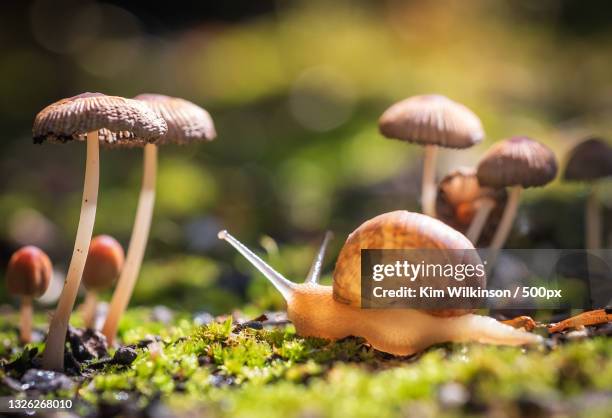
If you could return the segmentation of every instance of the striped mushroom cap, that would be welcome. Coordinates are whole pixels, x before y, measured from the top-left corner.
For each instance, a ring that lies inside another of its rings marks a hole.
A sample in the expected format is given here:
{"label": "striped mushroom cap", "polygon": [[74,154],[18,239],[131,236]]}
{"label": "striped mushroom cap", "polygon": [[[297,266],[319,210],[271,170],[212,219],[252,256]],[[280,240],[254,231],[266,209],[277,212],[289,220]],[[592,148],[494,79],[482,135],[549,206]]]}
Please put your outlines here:
{"label": "striped mushroom cap", "polygon": [[385,111],[379,120],[379,130],[385,137],[416,143],[422,145],[436,145],[449,148],[468,148],[482,141],[484,133],[480,119],[469,109],[463,105],[441,95],[421,95],[408,98],[393,105]]}
{"label": "striped mushroom cap", "polygon": [[557,173],[557,164],[555,155],[548,147],[527,137],[517,136],[498,142],[488,150],[478,165],[477,172],[478,179],[481,185],[496,188],[500,188],[519,185],[526,188],[545,185],[554,179]]}
{"label": "striped mushroom cap", "polygon": [[168,144],[189,144],[194,142],[209,141],[213,140],[216,136],[216,131],[211,116],[207,111],[191,102],[180,98],[172,97],[159,94],[142,94],[135,97],[134,99],[145,102],[154,111],[167,122],[168,128],[168,132],[155,143],[159,145]]}
{"label": "striped mushroom cap", "polygon": [[436,214],[438,218],[448,225],[463,233],[466,233],[478,209],[480,199],[492,199],[495,203],[480,238],[479,243],[487,244],[492,237],[501,219],[507,198],[506,188],[496,189],[480,186],[474,168],[461,167],[445,176],[439,183],[436,204]]}
{"label": "striped mushroom cap", "polygon": [[48,106],[38,113],[35,119],[33,127],[33,135],[34,143],[52,142],[57,143],[63,143],[74,140],[84,140],[87,133],[93,131],[99,130],[99,139],[102,144],[112,146],[143,146],[147,143],[154,141],[167,132],[166,122],[149,109],[146,105],[138,101],[115,96],[109,96],[99,93],[84,93],[76,96],[60,100]]}
{"label": "striped mushroom cap", "polygon": [[564,174],[564,179],[571,181],[593,181],[602,178],[612,176],[612,148],[602,140],[595,138],[590,138],[575,146],[569,153],[569,157]]}

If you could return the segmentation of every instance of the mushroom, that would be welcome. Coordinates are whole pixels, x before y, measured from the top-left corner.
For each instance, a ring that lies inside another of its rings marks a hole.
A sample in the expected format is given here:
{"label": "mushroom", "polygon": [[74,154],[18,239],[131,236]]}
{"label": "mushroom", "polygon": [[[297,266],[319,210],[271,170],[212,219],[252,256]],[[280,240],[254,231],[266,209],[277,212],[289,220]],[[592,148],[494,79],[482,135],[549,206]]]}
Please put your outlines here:
{"label": "mushroom", "polygon": [[83,283],[87,290],[85,301],[82,310],[83,319],[86,327],[93,329],[95,325],[97,306],[97,298],[98,292],[111,287],[119,275],[122,269],[124,261],[124,251],[121,245],[112,237],[108,235],[100,235],[93,238],[91,242],[83,274]]}
{"label": "mushroom", "polygon": [[33,135],[34,143],[52,142],[63,143],[79,140],[87,142],[87,154],[83,195],[80,218],[76,236],[75,244],[64,287],[55,312],[51,321],[42,363],[45,369],[62,371],[63,367],[65,340],[70,315],[73,309],[81,279],[93,230],[96,210],[99,178],[99,141],[106,144],[115,145],[137,141],[145,142],[154,140],[165,133],[167,129],[165,122],[140,102],[115,96],[109,96],[99,93],[85,93],[80,95],[58,101],[46,107],[36,116],[33,127]]}
{"label": "mushroom", "polygon": [[498,189],[506,187],[512,187],[499,225],[491,242],[490,249],[489,268],[493,267],[497,253],[504,245],[511,229],[518,207],[520,198],[523,188],[542,186],[550,182],[555,178],[557,171],[557,163],[554,153],[546,146],[532,139],[522,136],[516,136],[494,144],[487,152],[481,160],[477,169],[477,175],[479,182],[482,186]]}
{"label": "mushroom", "polygon": [[[475,246],[479,240],[484,245],[489,242],[501,218],[507,197],[506,189],[495,189],[480,186],[475,169],[466,167],[461,167],[445,176],[439,184],[436,202],[436,212],[439,219],[466,235]],[[483,228],[485,232],[481,240],[480,236]]]}
{"label": "mushroom", "polygon": [[597,195],[597,189],[596,185],[597,181],[606,177],[612,176],[612,149],[603,141],[597,138],[590,138],[576,145],[568,154],[568,159],[563,178],[569,181],[582,181],[590,184],[590,188],[585,210],[585,244],[587,249],[597,249],[601,248],[601,235],[602,225],[599,201]]}
{"label": "mushroom", "polygon": [[32,328],[32,316],[33,312],[32,303],[33,298],[41,297],[47,289],[53,273],[52,264],[47,254],[37,247],[33,246],[25,246],[14,253],[10,258],[6,274],[8,292],[13,295],[21,297],[20,322],[20,341],[25,344],[31,342]]}
{"label": "mushroom", "polygon": [[379,120],[379,130],[385,137],[419,144],[425,147],[425,152],[422,183],[422,196],[421,201],[424,215],[435,216],[436,189],[435,178],[435,164],[438,147],[461,149],[470,147],[480,142],[485,135],[479,118],[468,108],[444,96],[438,95],[421,95],[411,97],[396,103],[386,110]]}
{"label": "mushroom", "polygon": [[109,312],[102,330],[110,345],[114,342],[120,319],[127,308],[136,282],[138,277],[148,238],[155,200],[155,186],[157,166],[157,145],[168,144],[187,144],[204,141],[210,141],[216,137],[215,129],[209,113],[200,107],[184,99],[155,94],[142,94],[134,98],[139,101],[143,102],[168,124],[168,132],[154,144],[147,144],[144,148],[144,169],[142,186],[134,225],[127,253],[125,265],[120,276],[109,306]]}

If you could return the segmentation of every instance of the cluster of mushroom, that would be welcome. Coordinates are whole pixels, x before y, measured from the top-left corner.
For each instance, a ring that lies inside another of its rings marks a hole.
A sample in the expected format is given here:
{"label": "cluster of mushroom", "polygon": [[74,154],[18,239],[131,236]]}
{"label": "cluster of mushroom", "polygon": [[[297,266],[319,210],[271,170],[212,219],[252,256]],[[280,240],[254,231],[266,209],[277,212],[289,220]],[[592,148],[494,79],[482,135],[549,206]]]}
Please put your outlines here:
{"label": "cluster of mushroom", "polygon": [[[34,143],[62,143],[85,140],[87,147],[84,186],[81,211],[72,258],[69,265],[64,286],[50,324],[42,360],[44,369],[63,370],[66,331],[82,281],[87,289],[87,295],[82,310],[87,326],[94,326],[96,308],[97,292],[108,287],[118,277],[117,285],[112,297],[102,331],[110,344],[114,341],[120,319],[128,305],[139,273],[147,242],[154,208],[158,144],[187,144],[215,139],[216,134],[211,117],[204,109],[186,100],[157,94],[143,94],[132,99],[95,93],[85,93],[50,104],[36,116],[33,128]],[[99,145],[113,148],[144,147],[142,187],[131,237],[125,261],[123,250],[117,241],[108,236],[100,236],[92,240],[97,205],[99,178]],[[28,342],[31,328],[31,299],[42,294],[48,285],[51,274],[51,261],[40,249],[26,247],[17,252],[11,260],[7,276],[10,291],[22,297],[22,318],[21,335],[24,342]]]}
{"label": "cluster of mushroom", "polygon": [[[464,106],[442,96],[427,95],[409,98],[390,107],[380,118],[379,125],[381,133],[387,137],[415,143],[425,146],[422,200],[423,213],[437,217],[465,234],[473,244],[489,244],[493,251],[500,250],[506,241],[516,214],[521,194],[524,188],[545,186],[557,176],[557,162],[554,154],[548,147],[528,137],[517,136],[498,142],[484,155],[476,168],[463,167],[447,174],[435,188],[434,158],[437,147],[464,148],[477,144],[484,136],[481,124],[476,115]],[[612,148],[604,141],[598,138],[588,138],[570,150],[563,178],[567,181],[579,181],[588,183],[590,187],[585,214],[585,249],[601,249],[601,217],[597,195],[597,183],[603,179],[612,176]]]}
{"label": "cluster of mushroom", "polygon": [[[319,285],[318,281],[329,236],[324,240],[304,284],[290,282],[226,231],[219,232],[219,238],[228,242],[265,276],[286,299],[288,315],[300,335],[337,339],[351,335],[363,337],[375,348],[392,354],[405,355],[413,354],[435,343],[451,341],[473,341],[496,344],[519,345],[541,342],[541,337],[527,332],[530,318],[522,317],[508,323],[526,330],[520,330],[485,316],[475,315],[471,309],[420,310],[416,309],[362,309],[361,286],[361,249],[434,249],[445,251],[474,248],[484,230],[490,243],[490,264],[494,262],[496,252],[504,245],[513,224],[522,190],[528,187],[544,186],[555,178],[557,171],[556,157],[548,147],[527,137],[518,136],[496,143],[484,156],[476,169],[465,168],[455,171],[444,178],[437,188],[435,178],[435,160],[439,147],[466,148],[481,142],[484,134],[479,118],[464,106],[440,95],[425,95],[408,98],[391,106],[379,119],[380,132],[387,137],[424,145],[425,149],[421,199],[423,214],[398,211],[382,214],[365,222],[349,235],[341,250],[334,269],[332,286]],[[589,316],[592,321],[607,317],[598,314]],[[450,226],[436,219],[436,208],[440,215]]]}
{"label": "cluster of mushroom", "polygon": [[[516,136],[496,143],[484,155],[476,168],[461,168],[446,175],[439,184],[436,205],[437,212],[429,210],[429,214],[437,217],[466,235],[474,245],[488,245],[488,256],[489,270],[494,266],[499,251],[505,244],[516,216],[523,188],[545,186],[557,176],[557,162],[554,153],[546,146],[525,136]],[[395,104],[384,113],[379,122],[381,132],[388,137],[419,143],[429,148],[439,145],[458,148],[458,144],[470,144],[465,139],[471,138],[474,145],[483,136],[480,124],[475,122],[478,118],[464,106],[439,96],[416,96]],[[601,249],[602,225],[596,187],[598,182],[612,175],[612,149],[604,140],[592,138],[583,141],[569,152],[564,177],[568,181],[581,181],[591,184],[585,211],[585,249]],[[564,321],[558,326],[551,326],[549,330],[561,329],[566,324],[594,324],[608,321],[609,315],[595,310]],[[432,176],[425,170],[422,195],[424,213],[434,206],[430,203],[434,191],[426,191],[426,180]],[[424,100],[431,105],[422,108],[421,113],[416,110]],[[426,150],[425,159],[425,169],[429,157]],[[432,103],[438,103],[433,111]],[[457,138],[464,138],[461,143]]]}
{"label": "cluster of mushroom", "polygon": [[[461,168],[447,175],[436,188],[431,150],[441,146],[451,148],[467,148],[480,142],[485,135],[479,118],[464,106],[438,94],[412,97],[397,103],[384,112],[379,121],[380,132],[387,137],[415,143],[426,146],[424,165],[422,200],[423,213],[434,217],[438,216],[444,221],[465,234],[473,244],[477,245],[484,228],[496,227],[494,232],[488,231],[487,238],[493,251],[499,250],[504,244],[511,229],[523,188],[542,186],[553,180],[557,172],[557,163],[554,153],[545,145],[524,136],[517,136],[498,142],[485,154],[476,168]],[[510,187],[510,193],[505,192]]]}
{"label": "cluster of mushroom", "polygon": [[[51,281],[53,273],[52,263],[48,255],[38,247],[30,245],[21,248],[14,252],[7,267],[6,279],[8,292],[21,300],[20,319],[20,341],[25,344],[32,341],[33,300],[42,296],[47,290]],[[97,292],[110,288],[116,280],[123,265],[124,254],[121,245],[113,238],[107,235],[101,235],[92,239],[82,277],[82,281],[86,289],[86,295],[82,310],[83,321],[88,328],[95,328],[95,321],[97,309]]]}
{"label": "cluster of mushroom", "polygon": [[[437,191],[430,186],[433,174],[427,172],[429,155],[426,150],[422,198],[424,212],[437,217],[462,233],[475,245],[488,245],[488,256],[489,270],[494,266],[498,253],[507,240],[517,213],[521,194],[524,188],[545,186],[557,176],[557,162],[554,153],[546,146],[525,136],[516,136],[496,143],[486,152],[475,169],[463,167],[448,174],[441,180],[437,189],[438,197],[430,196]],[[481,126],[476,116],[462,105],[440,96],[416,96],[393,105],[382,116],[379,122],[381,133],[388,137],[422,144],[429,148],[441,145],[456,148],[477,143],[483,135]],[[585,249],[600,249],[602,225],[596,189],[596,185],[601,179],[612,176],[612,149],[605,141],[595,138],[590,138],[580,143],[569,152],[564,178],[569,181],[582,181],[591,184],[585,212]],[[598,309],[550,326],[550,332],[579,324],[586,325],[610,321],[610,315],[604,310]],[[525,317],[521,317],[508,323],[525,324]],[[435,212],[431,203],[431,199],[436,199]],[[423,106],[419,112],[419,104],[427,102],[429,106]]]}

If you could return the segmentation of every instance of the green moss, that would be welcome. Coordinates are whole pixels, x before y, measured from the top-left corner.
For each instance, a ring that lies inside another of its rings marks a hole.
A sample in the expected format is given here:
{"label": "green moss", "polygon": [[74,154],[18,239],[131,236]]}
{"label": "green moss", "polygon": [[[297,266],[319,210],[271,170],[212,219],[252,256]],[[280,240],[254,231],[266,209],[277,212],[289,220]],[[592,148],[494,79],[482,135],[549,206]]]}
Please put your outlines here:
{"label": "green moss", "polygon": [[[134,343],[150,335],[160,335],[162,340],[147,348],[139,348],[136,360],[128,367],[108,366],[77,389],[87,408],[93,408],[101,402],[110,403],[135,402],[143,408],[153,399],[160,398],[172,411],[223,417],[300,417],[306,415],[338,417],[393,417],[412,413],[418,416],[429,413],[444,416],[473,416],[501,411],[511,414],[522,414],[524,410],[554,402],[578,416],[603,416],[612,405],[612,344],[604,337],[570,343],[551,350],[454,344],[432,347],[421,355],[408,358],[393,357],[371,350],[361,339],[349,338],[334,343],[324,340],[297,336],[292,326],[259,330],[234,326],[231,319],[201,327],[195,326],[186,316],[178,315],[172,325],[164,326],[147,320],[149,312],[143,308],[129,311],[122,327],[126,342]],[[455,383],[466,395],[465,403],[449,404],[444,400],[443,389]],[[6,325],[0,339],[16,340],[16,332]],[[587,397],[606,393],[598,402],[587,401]]]}

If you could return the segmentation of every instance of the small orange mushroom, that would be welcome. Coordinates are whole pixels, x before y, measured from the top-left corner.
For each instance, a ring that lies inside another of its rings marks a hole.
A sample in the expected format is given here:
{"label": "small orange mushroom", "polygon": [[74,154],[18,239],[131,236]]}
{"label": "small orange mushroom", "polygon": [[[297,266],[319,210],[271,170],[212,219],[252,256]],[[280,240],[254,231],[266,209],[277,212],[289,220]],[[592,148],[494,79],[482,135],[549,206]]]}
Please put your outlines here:
{"label": "small orange mushroom", "polygon": [[436,217],[465,235],[475,246],[479,243],[482,247],[489,242],[498,225],[506,203],[507,195],[505,189],[496,189],[480,186],[475,169],[466,167],[461,167],[446,175],[440,182],[438,186],[436,205]]}
{"label": "small orange mushroom", "polygon": [[87,291],[86,298],[82,309],[84,321],[87,328],[94,328],[97,308],[98,296],[98,292],[109,288],[117,279],[123,267],[124,261],[124,251],[120,243],[112,237],[108,235],[100,235],[93,238],[90,245],[82,279]]}
{"label": "small orange mushroom", "polygon": [[45,292],[49,285],[53,272],[51,262],[47,254],[37,247],[33,246],[25,246],[14,253],[10,259],[6,274],[8,290],[10,294],[21,297],[20,322],[20,341],[25,344],[31,342],[32,330],[32,316],[33,312],[32,303],[33,298],[39,297]]}

